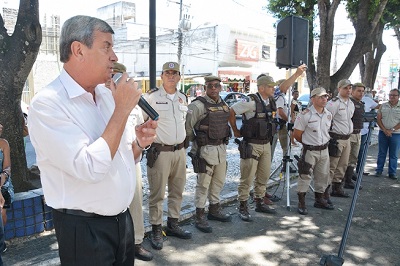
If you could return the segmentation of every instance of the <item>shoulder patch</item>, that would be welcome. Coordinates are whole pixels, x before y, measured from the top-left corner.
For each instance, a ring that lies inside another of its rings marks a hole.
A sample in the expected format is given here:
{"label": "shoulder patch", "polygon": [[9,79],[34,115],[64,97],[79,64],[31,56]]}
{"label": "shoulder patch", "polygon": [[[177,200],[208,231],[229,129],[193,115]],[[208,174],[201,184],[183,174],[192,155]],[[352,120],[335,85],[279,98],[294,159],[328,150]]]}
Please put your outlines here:
{"label": "shoulder patch", "polygon": [[304,115],[306,114],[311,111],[307,108],[300,113]]}
{"label": "shoulder patch", "polygon": [[145,92],[149,94],[150,94],[159,90],[156,86],[155,88],[150,89]]}
{"label": "shoulder patch", "polygon": [[182,91],[178,90],[179,94],[180,93],[185,97],[186,101],[187,103],[188,101],[188,96],[184,93]]}
{"label": "shoulder patch", "polygon": [[334,97],[330,100],[335,101],[340,100],[338,99],[340,98],[336,96]]}

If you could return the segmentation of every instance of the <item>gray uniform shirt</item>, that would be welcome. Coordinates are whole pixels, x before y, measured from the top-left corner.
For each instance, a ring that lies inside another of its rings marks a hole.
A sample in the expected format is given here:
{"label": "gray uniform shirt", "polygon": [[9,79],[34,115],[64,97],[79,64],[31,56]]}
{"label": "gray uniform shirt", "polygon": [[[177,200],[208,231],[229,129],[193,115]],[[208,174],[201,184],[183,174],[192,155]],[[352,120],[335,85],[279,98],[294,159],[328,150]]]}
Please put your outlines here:
{"label": "gray uniform shirt", "polygon": [[355,108],[353,102],[349,99],[346,101],[338,95],[338,99],[334,101],[330,100],[327,104],[326,109],[331,112],[333,118],[332,123],[332,127],[330,131],[331,132],[342,135],[348,135],[352,134],[353,130],[353,123],[351,119],[353,115]]}
{"label": "gray uniform shirt", "polygon": [[307,145],[316,146],[320,146],[325,144],[330,140],[329,131],[332,121],[332,115],[325,107],[321,115],[315,110],[314,106],[310,106],[298,115],[296,119],[294,124],[294,128],[303,131],[302,138],[302,142]]}

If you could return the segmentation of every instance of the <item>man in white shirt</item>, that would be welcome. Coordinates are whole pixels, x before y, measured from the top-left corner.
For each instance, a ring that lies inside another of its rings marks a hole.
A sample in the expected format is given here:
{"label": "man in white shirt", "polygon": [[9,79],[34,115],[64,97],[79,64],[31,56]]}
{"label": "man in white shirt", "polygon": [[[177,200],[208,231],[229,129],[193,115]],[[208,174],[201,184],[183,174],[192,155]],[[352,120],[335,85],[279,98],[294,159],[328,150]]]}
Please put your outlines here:
{"label": "man in white shirt", "polygon": [[114,62],[119,60],[113,50],[113,30],[107,23],[99,19],[87,16],[76,16],[69,19],[64,23],[60,38],[60,60],[64,65],[60,75],[51,83],[35,96],[29,110],[29,129],[31,140],[37,155],[37,162],[40,169],[42,186],[47,205],[53,208],[53,218],[59,249],[61,264],[66,265],[132,265],[134,258],[133,221],[127,209],[133,198],[135,187],[135,159],[139,158],[143,148],[150,145],[155,137],[156,121],[151,121],[135,127],[126,127],[129,114],[139,101],[141,91],[137,89],[137,84],[124,73],[118,85],[111,82],[109,89],[101,85],[111,78]]}

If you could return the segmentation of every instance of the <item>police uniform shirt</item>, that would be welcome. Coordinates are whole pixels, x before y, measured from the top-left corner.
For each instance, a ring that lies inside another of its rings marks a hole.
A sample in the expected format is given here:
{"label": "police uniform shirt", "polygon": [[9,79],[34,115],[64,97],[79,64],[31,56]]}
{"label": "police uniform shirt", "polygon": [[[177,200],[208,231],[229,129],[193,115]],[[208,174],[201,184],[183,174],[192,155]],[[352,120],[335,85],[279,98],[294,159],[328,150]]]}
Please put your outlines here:
{"label": "police uniform shirt", "polygon": [[337,100],[330,100],[327,104],[326,109],[331,112],[332,116],[332,127],[330,131],[331,132],[342,135],[350,135],[353,131],[353,124],[351,119],[354,113],[355,107],[352,101],[349,98],[346,102],[342,97],[338,96]]}
{"label": "police uniform shirt", "polygon": [[[186,134],[190,141],[194,141],[194,127],[198,121],[204,119],[207,113],[204,104],[199,100],[195,100],[188,105],[188,108],[186,120]],[[219,145],[206,145],[201,147],[201,157],[207,161],[211,165],[215,165],[224,162],[226,159],[226,144],[221,144]],[[204,97],[208,103],[209,102],[213,104],[217,104],[221,102],[221,98],[220,97],[216,103],[213,99],[206,95]],[[198,147],[197,146],[196,142],[193,142],[191,150],[192,153],[196,153]],[[225,122],[228,123],[228,120]]]}
{"label": "police uniform shirt", "polygon": [[[255,115],[256,107],[256,103],[253,99],[252,97],[248,97],[247,101],[238,102],[231,106],[232,109],[234,110],[235,114],[239,115],[243,114],[245,115],[245,119],[248,120],[251,118],[253,118]],[[268,106],[269,104],[269,99],[267,98],[268,99],[264,100],[265,105]]]}
{"label": "police uniform shirt", "polygon": [[[187,102],[186,95],[177,90],[172,101],[169,97],[162,84],[159,88],[153,90],[143,95],[148,102],[159,114],[158,126],[156,130],[156,135],[155,143],[158,143],[166,145],[174,145],[182,143],[185,139],[186,135],[185,126],[185,122],[187,110]],[[147,121],[148,115],[143,111],[143,118]]]}
{"label": "police uniform shirt", "polygon": [[[287,114],[288,112],[288,104],[286,103],[285,94],[281,94],[276,100],[276,105],[277,109],[282,108],[284,113]],[[279,112],[277,112],[276,115],[277,118],[281,118],[282,119],[279,114]]]}
{"label": "police uniform shirt", "polygon": [[[378,113],[382,114],[382,122],[385,128],[390,129],[394,127],[398,124],[400,123],[400,101],[399,101],[396,106],[392,107],[389,102],[386,102],[381,105],[378,111]],[[400,129],[397,130],[391,133],[395,134],[400,134]]]}
{"label": "police uniform shirt", "polygon": [[307,145],[316,146],[320,146],[326,144],[330,138],[329,133],[329,129],[331,125],[332,121],[332,115],[325,107],[321,114],[317,112],[314,106],[310,106],[299,114],[296,119],[294,124],[294,128],[298,130],[303,131],[302,138],[302,142]]}
{"label": "police uniform shirt", "polygon": [[[364,108],[365,112],[370,112],[371,110],[376,108],[377,105],[378,107],[378,103],[377,103],[371,98],[367,96],[364,96],[362,99],[362,100],[364,103]],[[369,127],[369,122],[365,122],[363,123],[363,127],[361,130],[361,135],[364,135],[368,133]]]}

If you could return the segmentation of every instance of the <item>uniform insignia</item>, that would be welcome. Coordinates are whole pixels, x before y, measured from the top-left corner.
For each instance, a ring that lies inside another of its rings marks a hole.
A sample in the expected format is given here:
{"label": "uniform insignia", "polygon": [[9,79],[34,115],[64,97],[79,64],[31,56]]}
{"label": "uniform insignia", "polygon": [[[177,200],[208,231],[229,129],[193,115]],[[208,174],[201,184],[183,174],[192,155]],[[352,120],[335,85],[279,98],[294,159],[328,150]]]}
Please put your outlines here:
{"label": "uniform insignia", "polygon": [[168,104],[168,102],[156,102],[156,104]]}
{"label": "uniform insignia", "polygon": [[304,110],[300,113],[302,114],[304,114],[302,115],[309,113],[307,112],[311,112],[310,111],[308,108]]}
{"label": "uniform insignia", "polygon": [[150,94],[159,90],[156,86],[155,88],[147,90],[146,94],[147,93]]}
{"label": "uniform insignia", "polygon": [[336,96],[332,98],[331,101],[335,102],[335,101],[339,100],[339,97]]}
{"label": "uniform insignia", "polygon": [[183,101],[180,97],[179,99],[179,103],[181,103],[182,105]]}
{"label": "uniform insignia", "polygon": [[186,111],[188,112],[186,113],[192,114],[193,112],[194,111],[190,109]]}
{"label": "uniform insignia", "polygon": [[329,116],[328,114],[327,119],[330,120],[332,119],[330,114]]}

